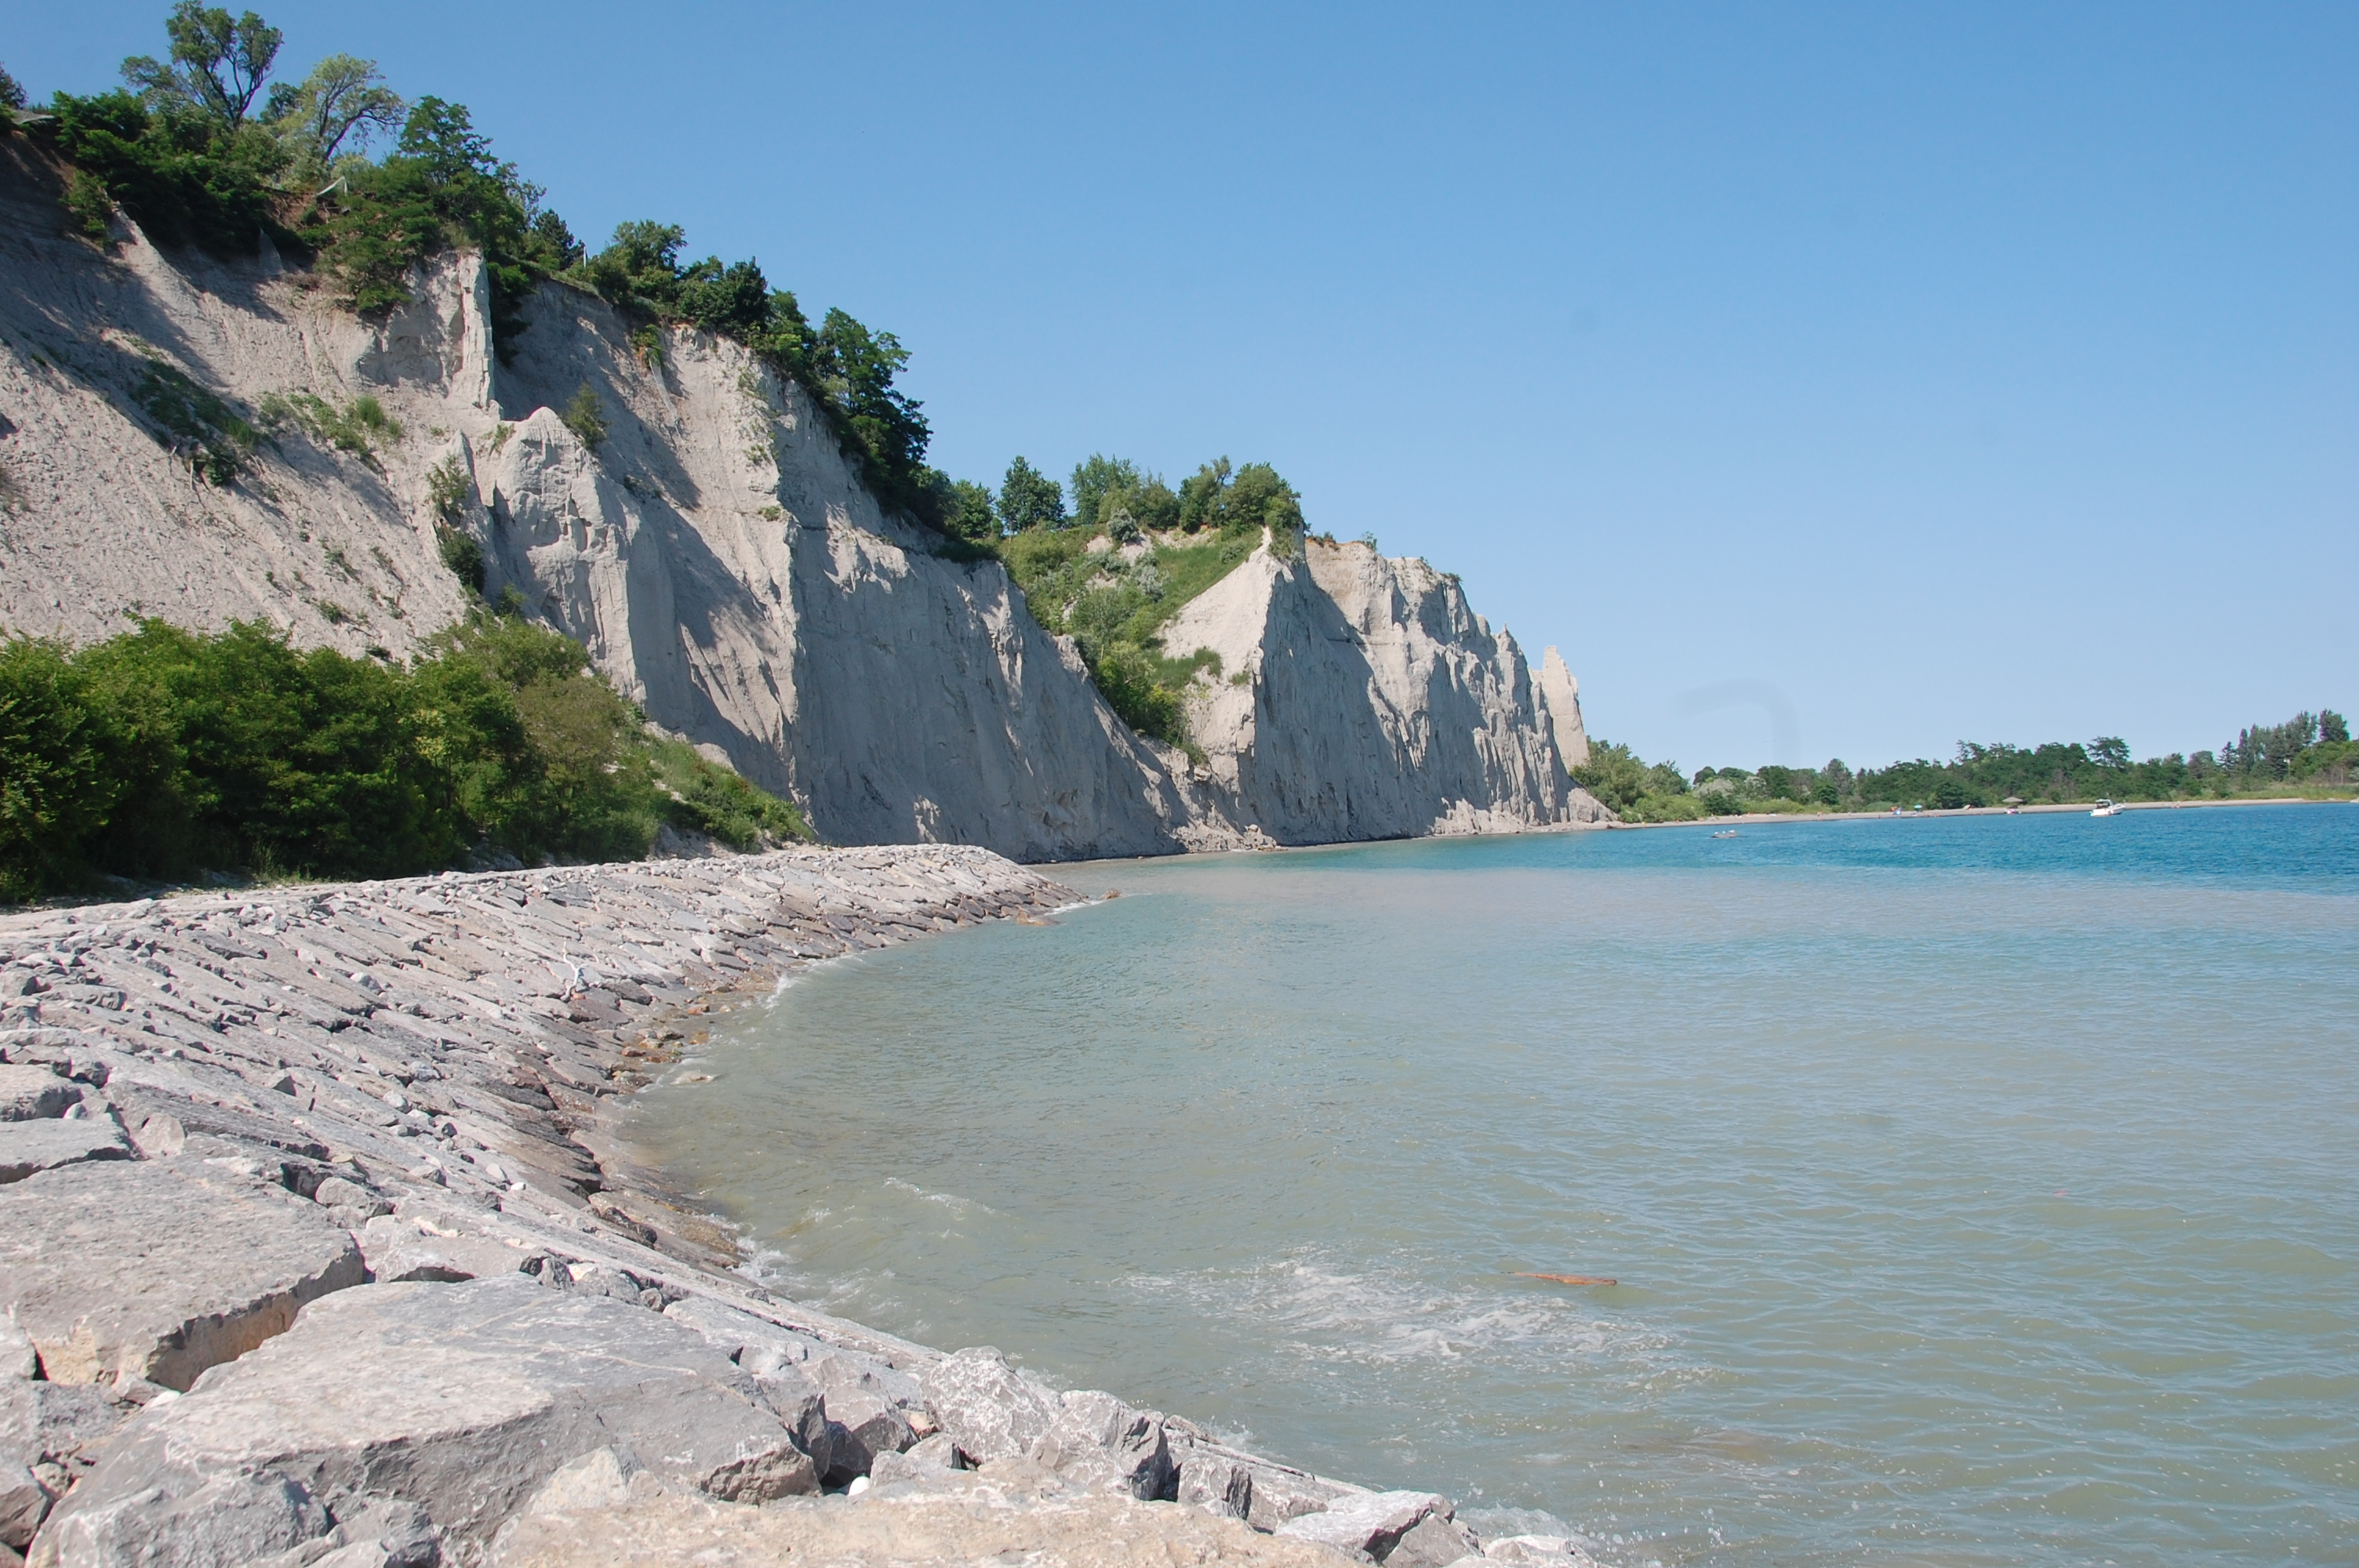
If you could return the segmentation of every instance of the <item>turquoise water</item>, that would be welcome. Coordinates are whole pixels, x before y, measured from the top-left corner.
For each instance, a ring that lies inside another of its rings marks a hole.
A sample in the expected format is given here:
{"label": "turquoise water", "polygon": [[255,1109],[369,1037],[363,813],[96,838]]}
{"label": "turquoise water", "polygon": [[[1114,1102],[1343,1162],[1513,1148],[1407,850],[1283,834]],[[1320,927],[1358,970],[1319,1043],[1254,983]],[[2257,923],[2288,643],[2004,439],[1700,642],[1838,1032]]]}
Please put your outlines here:
{"label": "turquoise water", "polygon": [[[642,1136],[756,1238],[779,1287],[933,1344],[994,1343],[1061,1383],[1108,1387],[1336,1476],[1451,1492],[1495,1527],[1557,1517],[1625,1564],[2354,1563],[2359,1541],[2359,807],[2326,806],[1762,826],[1721,841],[1698,829],[1447,841],[1077,868],[1068,881],[1125,895],[1040,927],[993,926],[821,968],[720,1026],[697,1075],[647,1096]],[[1611,1288],[1517,1279],[1526,1271],[1614,1277]]]}

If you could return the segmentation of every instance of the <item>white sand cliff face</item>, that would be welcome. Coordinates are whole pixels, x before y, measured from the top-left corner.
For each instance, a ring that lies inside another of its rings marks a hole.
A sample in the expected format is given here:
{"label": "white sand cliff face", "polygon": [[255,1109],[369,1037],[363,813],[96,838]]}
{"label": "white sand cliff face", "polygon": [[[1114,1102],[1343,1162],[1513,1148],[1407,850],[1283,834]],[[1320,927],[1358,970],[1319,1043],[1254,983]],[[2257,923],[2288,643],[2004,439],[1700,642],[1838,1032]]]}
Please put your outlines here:
{"label": "white sand cliff face", "polygon": [[1285,557],[1266,546],[1176,616],[1163,636],[1166,652],[1179,657],[1206,648],[1220,655],[1222,675],[1200,677],[1189,693],[1191,732],[1208,757],[1204,781],[1228,814],[1286,843],[1445,833],[1508,832],[1602,819],[1602,807],[1569,780],[1558,736],[1579,733],[1578,705],[1568,691],[1570,724],[1555,715],[1510,635],[1493,633],[1468,607],[1457,581],[1415,558],[1384,558],[1372,546],[1307,540]]}
{"label": "white sand cliff face", "polygon": [[1539,697],[1547,710],[1559,753],[1568,769],[1582,767],[1589,761],[1590,746],[1579,703],[1578,684],[1556,646],[1547,647],[1536,681]]}
{"label": "white sand cliff face", "polygon": [[[448,257],[414,279],[415,302],[381,321],[356,319],[263,244],[251,263],[157,249],[123,219],[106,253],[67,234],[55,178],[19,137],[0,147],[0,630],[89,641],[151,614],[197,628],[259,618],[309,644],[405,657],[476,601],[439,559],[429,472],[453,463],[473,483],[451,520],[484,545],[489,596],[515,588],[530,611],[583,642],[601,669],[658,725],[724,754],[745,775],[799,802],[821,834],[841,843],[966,842],[1029,860],[1228,849],[1259,836],[1297,842],[1576,825],[1601,814],[1564,773],[1580,714],[1568,673],[1562,699],[1469,610],[1453,579],[1351,545],[1276,560],[1265,550],[1182,613],[1168,648],[1212,647],[1250,686],[1201,683],[1189,702],[1207,765],[1133,734],[1099,697],[1070,641],[1043,633],[996,562],[962,564],[929,553],[925,535],[881,513],[805,395],[726,340],[669,329],[652,362],[633,349],[628,324],[602,301],[545,285],[498,362],[481,265]],[[403,432],[357,453],[285,427],[226,489],[202,481],[160,434],[151,388],[160,373],[252,420],[266,397],[376,398]],[[593,452],[554,415],[585,382],[600,395],[610,434]]]}

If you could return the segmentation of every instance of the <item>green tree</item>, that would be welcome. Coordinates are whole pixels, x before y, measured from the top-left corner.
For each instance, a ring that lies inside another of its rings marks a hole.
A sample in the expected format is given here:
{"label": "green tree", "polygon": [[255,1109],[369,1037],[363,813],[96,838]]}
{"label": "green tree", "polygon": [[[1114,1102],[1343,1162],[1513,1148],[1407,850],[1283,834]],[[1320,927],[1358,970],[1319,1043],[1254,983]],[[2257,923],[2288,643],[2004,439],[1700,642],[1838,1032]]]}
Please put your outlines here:
{"label": "green tree", "polygon": [[1304,523],[1297,493],[1269,464],[1253,463],[1234,470],[1226,456],[1204,465],[1180,488],[1177,522],[1187,530],[1244,531],[1268,527],[1282,539],[1288,533],[1299,533]]}
{"label": "green tree", "polygon": [[678,309],[681,278],[678,257],[686,237],[681,226],[642,220],[619,223],[608,246],[582,264],[581,279],[603,297],[617,305],[661,314]]}
{"label": "green tree", "polygon": [[1571,772],[1572,780],[1618,815],[1625,813],[1647,794],[1650,782],[1648,766],[1636,757],[1629,746],[1593,738],[1589,762]]}
{"label": "green tree", "polygon": [[1003,480],[998,500],[1000,517],[1006,532],[1012,535],[1034,528],[1061,529],[1065,522],[1064,496],[1058,482],[1035,470],[1020,454],[1013,460]]}
{"label": "green tree", "polygon": [[1129,460],[1094,453],[1074,468],[1070,483],[1074,522],[1085,528],[1101,526],[1108,521],[1103,503],[1111,498],[1127,494],[1137,488],[1142,477],[1138,467]]}
{"label": "green tree", "polygon": [[952,485],[953,497],[949,514],[951,533],[972,543],[984,544],[997,538],[1001,533],[995,497],[990,487],[970,481],[956,481]]}
{"label": "green tree", "polygon": [[397,135],[406,120],[408,105],[386,86],[375,62],[337,53],[319,61],[300,84],[277,83],[273,86],[262,117],[294,155],[294,168],[309,182],[321,179],[349,141],[356,151],[374,136]]}
{"label": "green tree", "polygon": [[27,102],[26,92],[17,81],[4,66],[0,66],[0,110],[14,111],[24,109]]}
{"label": "green tree", "polygon": [[166,24],[170,43],[168,63],[141,55],[125,59],[120,70],[127,85],[156,108],[188,106],[229,126],[240,124],[266,80],[282,42],[282,33],[248,10],[234,20],[225,9],[203,6],[198,0],[179,0]]}
{"label": "green tree", "polygon": [[63,644],[16,637],[0,644],[0,902],[22,902],[77,880],[83,871],[85,840],[105,822],[132,784],[116,762],[120,745],[116,718],[107,706],[93,701],[87,676],[70,664]]}

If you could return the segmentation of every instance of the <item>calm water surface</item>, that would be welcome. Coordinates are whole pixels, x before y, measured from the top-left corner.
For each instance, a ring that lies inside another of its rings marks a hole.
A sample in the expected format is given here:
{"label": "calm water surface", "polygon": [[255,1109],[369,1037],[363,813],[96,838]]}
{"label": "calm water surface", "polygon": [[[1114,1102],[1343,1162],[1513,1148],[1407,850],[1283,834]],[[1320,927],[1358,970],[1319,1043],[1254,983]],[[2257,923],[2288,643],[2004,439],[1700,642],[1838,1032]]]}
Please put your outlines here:
{"label": "calm water surface", "polygon": [[[645,1097],[644,1139],[756,1238],[778,1288],[934,1344],[995,1344],[1061,1383],[1111,1388],[1332,1475],[1451,1492],[1493,1528],[1560,1519],[1625,1564],[2359,1563],[2359,809],[2348,806],[1852,823],[1406,843],[1318,852],[1082,867],[1066,880],[1125,895],[1040,928],[999,925],[823,968],[720,1025],[698,1074]],[[1578,1289],[1516,1277],[1526,1270],[1614,1277],[1617,1286]]]}

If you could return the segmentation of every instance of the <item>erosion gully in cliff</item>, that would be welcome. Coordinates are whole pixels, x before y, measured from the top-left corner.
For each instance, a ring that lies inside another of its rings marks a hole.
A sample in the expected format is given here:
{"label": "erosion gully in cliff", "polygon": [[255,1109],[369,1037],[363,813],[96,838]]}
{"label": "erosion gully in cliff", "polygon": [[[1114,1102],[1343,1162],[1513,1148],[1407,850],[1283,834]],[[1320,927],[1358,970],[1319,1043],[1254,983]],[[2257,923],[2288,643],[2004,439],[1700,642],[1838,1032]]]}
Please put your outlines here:
{"label": "erosion gully in cliff", "polygon": [[739,1271],[734,1234],[670,1200],[614,1136],[614,1110],[714,1009],[765,993],[798,967],[983,921],[1044,919],[1076,893],[981,849],[925,847],[717,858],[201,895],[0,917],[0,1558],[46,1564],[352,1564],[978,1561],[1019,1544],[1043,1563],[1181,1559],[1303,1565],[1348,1558],[1428,1568],[1466,1558],[1577,1563],[1577,1548],[1549,1537],[1480,1543],[1439,1496],[1364,1490],[1231,1448],[1190,1423],[1094,1391],[1053,1391],[986,1348],[945,1355],[781,1300]]}
{"label": "erosion gully in cliff", "polygon": [[[14,137],[0,144],[0,465],[8,511],[0,535],[0,627],[80,641],[109,635],[140,614],[214,629],[237,617],[286,626],[299,643],[402,656],[477,602],[440,560],[437,526],[459,526],[484,546],[491,598],[513,589],[527,611],[584,642],[599,667],[658,725],[721,753],[755,782],[801,803],[818,831],[838,843],[962,842],[1040,860],[1582,824],[1602,815],[1564,771],[1579,713],[1571,683],[1534,682],[1512,638],[1490,634],[1450,578],[1359,546],[1266,548],[1182,615],[1167,647],[1213,646],[1246,687],[1204,677],[1189,696],[1205,763],[1134,734],[1099,697],[1071,641],[1043,633],[997,561],[957,562],[877,506],[803,392],[725,339],[666,328],[645,352],[629,321],[600,299],[547,283],[526,304],[529,328],[494,347],[486,278],[474,257],[446,257],[411,278],[412,304],[364,320],[262,243],[251,262],[159,250],[124,218],[103,251],[66,232],[60,171]],[[348,447],[284,424],[225,487],[197,478],[171,418],[256,418],[273,397],[346,410],[365,395],[399,427]],[[592,450],[554,415],[586,382],[603,404],[610,435]],[[447,511],[433,499],[436,470],[462,480]]]}

